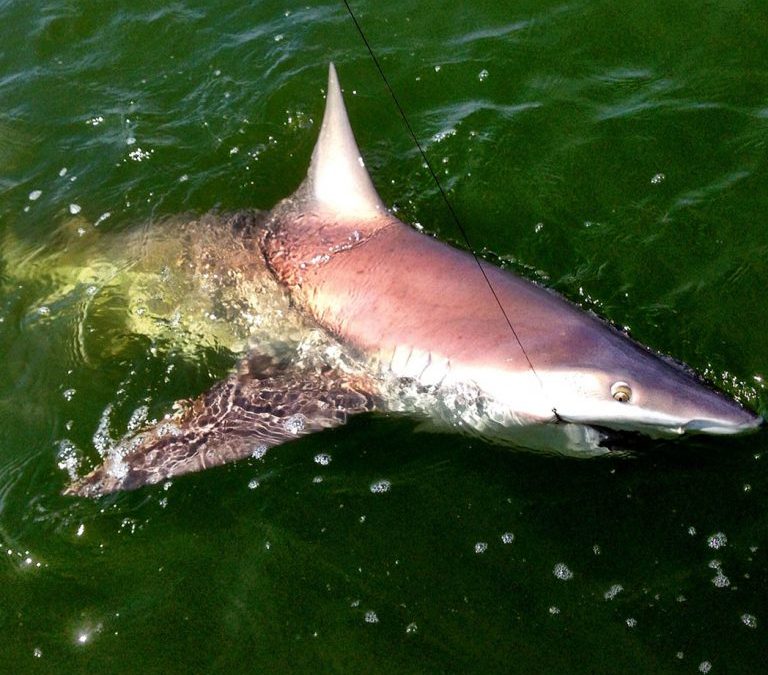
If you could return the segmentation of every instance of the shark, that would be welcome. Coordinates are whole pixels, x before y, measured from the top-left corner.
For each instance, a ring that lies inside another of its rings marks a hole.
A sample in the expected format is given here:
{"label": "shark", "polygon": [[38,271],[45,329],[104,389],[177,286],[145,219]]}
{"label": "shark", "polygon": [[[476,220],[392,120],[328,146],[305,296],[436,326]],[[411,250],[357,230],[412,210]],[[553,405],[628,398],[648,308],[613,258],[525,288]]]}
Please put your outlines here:
{"label": "shark", "polygon": [[398,220],[378,196],[355,139],[334,65],[330,63],[324,116],[306,177],[296,191],[265,214],[238,220],[248,258],[282,298],[294,332],[307,331],[313,338],[277,348],[254,343],[233,372],[197,398],[178,402],[163,419],[123,438],[106,451],[99,466],[72,481],[65,493],[91,497],[132,489],[248,457],[259,457],[272,447],[314,432],[344,425],[351,416],[374,411],[408,414],[512,446],[590,456],[611,451],[605,440],[622,431],[661,439],[689,434],[729,435],[755,431],[764,419],[701,379],[691,369],[638,343],[606,321],[552,291],[425,234]]}

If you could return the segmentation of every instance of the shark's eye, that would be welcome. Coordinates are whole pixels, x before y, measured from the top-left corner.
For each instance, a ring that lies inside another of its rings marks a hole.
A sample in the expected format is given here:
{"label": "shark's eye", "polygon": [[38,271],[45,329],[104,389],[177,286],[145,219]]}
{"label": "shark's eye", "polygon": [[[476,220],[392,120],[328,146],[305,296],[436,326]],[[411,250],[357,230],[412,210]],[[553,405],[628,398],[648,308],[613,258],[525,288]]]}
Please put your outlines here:
{"label": "shark's eye", "polygon": [[620,381],[614,383],[611,387],[611,395],[617,402],[625,403],[630,401],[632,393],[630,386],[624,382]]}

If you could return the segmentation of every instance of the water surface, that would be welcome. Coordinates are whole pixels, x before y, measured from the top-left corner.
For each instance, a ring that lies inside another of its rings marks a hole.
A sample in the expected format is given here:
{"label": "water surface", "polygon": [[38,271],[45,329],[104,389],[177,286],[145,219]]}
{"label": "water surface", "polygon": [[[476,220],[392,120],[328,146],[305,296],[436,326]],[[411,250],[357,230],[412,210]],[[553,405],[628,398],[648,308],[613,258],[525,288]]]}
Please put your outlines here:
{"label": "water surface", "polygon": [[[141,240],[150,256],[159,249],[157,233],[169,217],[270,207],[300,183],[319,127],[328,60],[337,64],[361,150],[383,199],[402,218],[451,243],[465,246],[342,3],[134,2],[122,8],[73,0],[0,1],[0,551],[0,665],[10,672],[252,672],[256,671],[391,672],[755,672],[763,667],[768,619],[768,484],[765,434],[713,443],[652,444],[635,457],[582,461],[507,450],[463,436],[422,432],[411,419],[372,416],[269,452],[266,457],[176,480],[172,484],[94,501],[63,498],[66,457],[93,464],[105,435],[120,436],[138,409],[155,418],[225,375],[238,358],[226,330],[199,344],[139,329],[119,274],[137,258],[123,242]],[[351,3],[476,250],[488,259],[547,285],[631,331],[641,341],[691,364],[724,390],[765,414],[768,173],[768,17],[761,2],[679,3],[535,2]]]}

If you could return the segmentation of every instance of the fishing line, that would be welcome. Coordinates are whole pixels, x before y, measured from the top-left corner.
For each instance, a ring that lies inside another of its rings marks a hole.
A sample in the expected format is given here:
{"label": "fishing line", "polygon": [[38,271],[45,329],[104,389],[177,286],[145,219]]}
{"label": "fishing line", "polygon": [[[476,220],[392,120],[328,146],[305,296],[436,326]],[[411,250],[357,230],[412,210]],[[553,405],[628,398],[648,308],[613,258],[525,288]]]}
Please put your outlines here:
{"label": "fishing line", "polygon": [[[536,371],[511,321],[486,272],[479,257],[471,243],[466,231],[445,192],[442,185],[412,127],[403,108],[400,103],[381,66],[362,28],[350,6],[348,0],[343,0],[345,6],[381,77],[394,102],[399,113],[446,205],[454,222],[477,265],[508,326],[523,354],[531,371],[538,381],[540,386],[544,390],[543,382]],[[557,416],[557,411],[553,407],[553,413]]]}

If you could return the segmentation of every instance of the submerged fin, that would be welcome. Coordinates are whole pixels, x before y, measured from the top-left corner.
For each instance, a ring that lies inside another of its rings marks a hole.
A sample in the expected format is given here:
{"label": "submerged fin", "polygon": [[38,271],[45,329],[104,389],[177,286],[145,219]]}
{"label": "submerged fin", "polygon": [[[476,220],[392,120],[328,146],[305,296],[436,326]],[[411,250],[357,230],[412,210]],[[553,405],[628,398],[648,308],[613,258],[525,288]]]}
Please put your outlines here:
{"label": "submerged fin", "polygon": [[101,465],[66,488],[63,494],[94,497],[121,490],[131,490],[175,476],[208,468],[259,454],[268,448],[310,433],[344,424],[350,415],[372,410],[376,407],[375,397],[366,391],[365,383],[329,368],[311,372],[291,370],[287,364],[255,356],[244,360],[239,370],[196,399],[184,404],[176,415],[134,436],[122,440]]}
{"label": "submerged fin", "polygon": [[310,167],[304,187],[307,191],[306,195],[313,201],[314,205],[337,216],[353,218],[357,220],[381,216],[386,210],[365,167],[350,125],[335,68],[332,62],[329,66],[328,86],[325,111],[321,128],[312,156]]}

